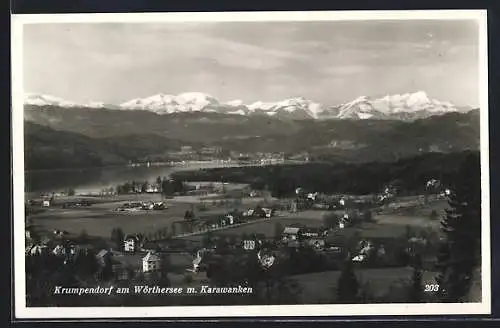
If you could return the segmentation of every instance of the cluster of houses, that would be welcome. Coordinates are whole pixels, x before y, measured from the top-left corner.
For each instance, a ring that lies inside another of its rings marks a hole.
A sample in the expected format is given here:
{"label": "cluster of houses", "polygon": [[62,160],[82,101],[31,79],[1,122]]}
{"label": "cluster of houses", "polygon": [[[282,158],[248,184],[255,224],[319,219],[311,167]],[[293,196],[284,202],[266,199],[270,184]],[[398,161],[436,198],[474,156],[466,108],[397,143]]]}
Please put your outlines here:
{"label": "cluster of houses", "polygon": [[425,189],[428,191],[435,192],[441,197],[448,197],[452,194],[451,189],[447,188],[444,187],[441,181],[433,178],[426,182]]}
{"label": "cluster of houses", "polygon": [[162,210],[167,209],[167,205],[163,201],[159,202],[145,201],[147,202],[137,202],[125,203],[122,205],[116,208],[115,211],[131,211],[129,212],[144,210]]}
{"label": "cluster of houses", "polygon": [[[45,256],[53,256],[61,259],[63,265],[74,263],[80,256],[86,256],[90,255],[95,256],[95,260],[100,270],[109,269],[113,277],[118,280],[126,280],[131,278],[135,271],[144,273],[159,272],[161,268],[161,258],[155,250],[149,250],[141,259],[142,265],[138,268],[134,270],[131,265],[124,262],[123,256],[117,256],[113,250],[107,249],[98,250],[89,244],[80,244],[67,241],[46,240],[39,243],[28,243],[24,254],[28,257]],[[131,246],[127,246],[129,250]]]}

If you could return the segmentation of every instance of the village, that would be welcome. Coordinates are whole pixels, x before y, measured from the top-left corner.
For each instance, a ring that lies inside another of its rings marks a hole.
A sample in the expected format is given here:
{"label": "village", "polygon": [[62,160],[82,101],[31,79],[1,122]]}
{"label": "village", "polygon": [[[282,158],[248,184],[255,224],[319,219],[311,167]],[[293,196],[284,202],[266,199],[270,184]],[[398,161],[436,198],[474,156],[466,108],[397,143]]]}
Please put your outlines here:
{"label": "village", "polygon": [[439,238],[439,217],[443,215],[447,197],[452,192],[434,178],[424,183],[428,194],[401,198],[396,188],[389,185],[376,195],[327,195],[297,187],[294,198],[277,199],[264,190],[251,190],[249,186],[219,182],[205,183],[169,182],[170,186],[181,185],[181,190],[172,189],[171,195],[165,196],[166,183],[159,179],[155,182],[130,187],[124,192],[95,196],[70,195],[66,192],[52,194],[29,200],[26,205],[26,255],[28,276],[49,275],[70,266],[74,281],[93,281],[126,284],[133,281],[162,283],[171,286],[199,286],[232,279],[225,263],[234,259],[255,261],[262,271],[270,271],[279,266],[286,276],[292,276],[337,271],[346,259],[361,268],[379,269],[409,266],[415,253],[424,255],[424,264],[432,272],[437,252],[435,246]]}

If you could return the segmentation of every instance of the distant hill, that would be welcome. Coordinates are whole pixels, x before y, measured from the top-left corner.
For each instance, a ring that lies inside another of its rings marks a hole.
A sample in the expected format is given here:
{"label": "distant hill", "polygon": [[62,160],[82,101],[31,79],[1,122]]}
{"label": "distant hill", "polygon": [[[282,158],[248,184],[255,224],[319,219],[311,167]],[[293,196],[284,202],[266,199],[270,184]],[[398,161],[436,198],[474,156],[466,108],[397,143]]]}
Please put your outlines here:
{"label": "distant hill", "polygon": [[444,153],[479,149],[479,110],[466,113],[452,113],[411,121],[366,119],[362,120],[293,120],[264,116],[225,115],[214,113],[180,113],[168,115],[160,115],[143,111],[124,111],[82,108],[63,109],[59,107],[48,106],[43,108],[27,109],[25,113],[26,129],[26,149],[31,152],[26,154],[32,165],[39,166],[36,159],[41,158],[44,166],[51,167],[56,164],[73,165],[78,161],[94,165],[104,165],[110,163],[119,163],[140,158],[162,154],[169,150],[177,150],[183,145],[201,146],[212,145],[239,152],[283,152],[289,154],[306,153],[315,160],[356,162],[373,161],[391,161],[410,156],[431,152]]}
{"label": "distant hill", "polygon": [[73,132],[55,130],[51,128],[25,121],[25,169],[41,169],[93,167],[97,166],[126,164],[129,160],[133,161],[148,156],[152,156],[163,153],[168,150],[178,149],[181,145],[191,145],[196,147],[201,145],[187,143],[169,139],[160,136],[144,134],[139,136],[133,135],[96,139]]}
{"label": "distant hill", "polygon": [[35,106],[27,105],[25,109],[25,120],[59,130],[76,132],[94,138],[100,138],[120,136],[135,134],[152,134],[174,139],[197,142],[207,142],[229,138],[237,138],[267,135],[276,133],[283,134],[291,134],[298,131],[301,126],[299,122],[275,119],[265,116],[255,116],[227,115],[215,113],[201,113],[197,112],[179,113],[168,115],[159,115],[148,111],[132,110],[117,110],[86,108],[66,108],[55,106]]}
{"label": "distant hill", "polygon": [[263,136],[249,137],[244,139],[228,138],[215,143],[226,148],[249,152],[256,151],[280,151],[289,153],[306,152],[320,159],[346,161],[395,160],[399,158],[429,152],[450,152],[479,149],[479,110],[464,114],[452,113],[409,122],[390,120],[339,120],[317,121],[301,121],[301,130],[292,134],[282,134],[276,133]]}

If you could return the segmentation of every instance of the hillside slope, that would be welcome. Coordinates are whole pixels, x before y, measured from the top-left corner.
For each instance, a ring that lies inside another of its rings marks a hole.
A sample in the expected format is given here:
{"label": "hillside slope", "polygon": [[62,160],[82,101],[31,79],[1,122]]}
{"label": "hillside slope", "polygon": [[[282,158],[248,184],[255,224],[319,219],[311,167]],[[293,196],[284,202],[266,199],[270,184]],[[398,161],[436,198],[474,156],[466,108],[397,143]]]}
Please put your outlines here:
{"label": "hillside slope", "polygon": [[[173,149],[177,150],[180,144],[187,144],[155,135],[131,135],[101,139],[95,139],[76,133],[65,131],[61,131],[29,122],[25,122],[25,165],[26,169],[76,168],[126,164],[130,160],[134,161],[144,157],[160,154]],[[196,147],[200,145],[194,144],[189,144]]]}

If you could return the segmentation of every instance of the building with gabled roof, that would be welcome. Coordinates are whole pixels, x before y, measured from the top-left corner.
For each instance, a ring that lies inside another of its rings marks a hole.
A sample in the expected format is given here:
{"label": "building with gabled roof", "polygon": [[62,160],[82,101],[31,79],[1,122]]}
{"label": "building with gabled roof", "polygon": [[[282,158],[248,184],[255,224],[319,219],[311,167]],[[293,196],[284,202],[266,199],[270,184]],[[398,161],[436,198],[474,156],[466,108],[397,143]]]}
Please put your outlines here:
{"label": "building with gabled roof", "polygon": [[112,257],[112,253],[106,249],[103,249],[97,253],[96,256],[97,262],[102,266],[107,266]]}
{"label": "building with gabled roof", "polygon": [[142,261],[143,265],[143,272],[152,272],[157,271],[160,269],[161,265],[161,259],[157,254],[150,252],[149,252],[143,257]]}
{"label": "building with gabled roof", "polygon": [[136,235],[126,235],[124,239],[124,251],[133,253],[134,252],[138,249],[140,245],[139,246],[140,241],[139,237]]}
{"label": "building with gabled roof", "polygon": [[296,240],[298,239],[299,231],[300,233],[300,228],[296,227],[285,227],[282,233],[282,239],[283,241]]}

